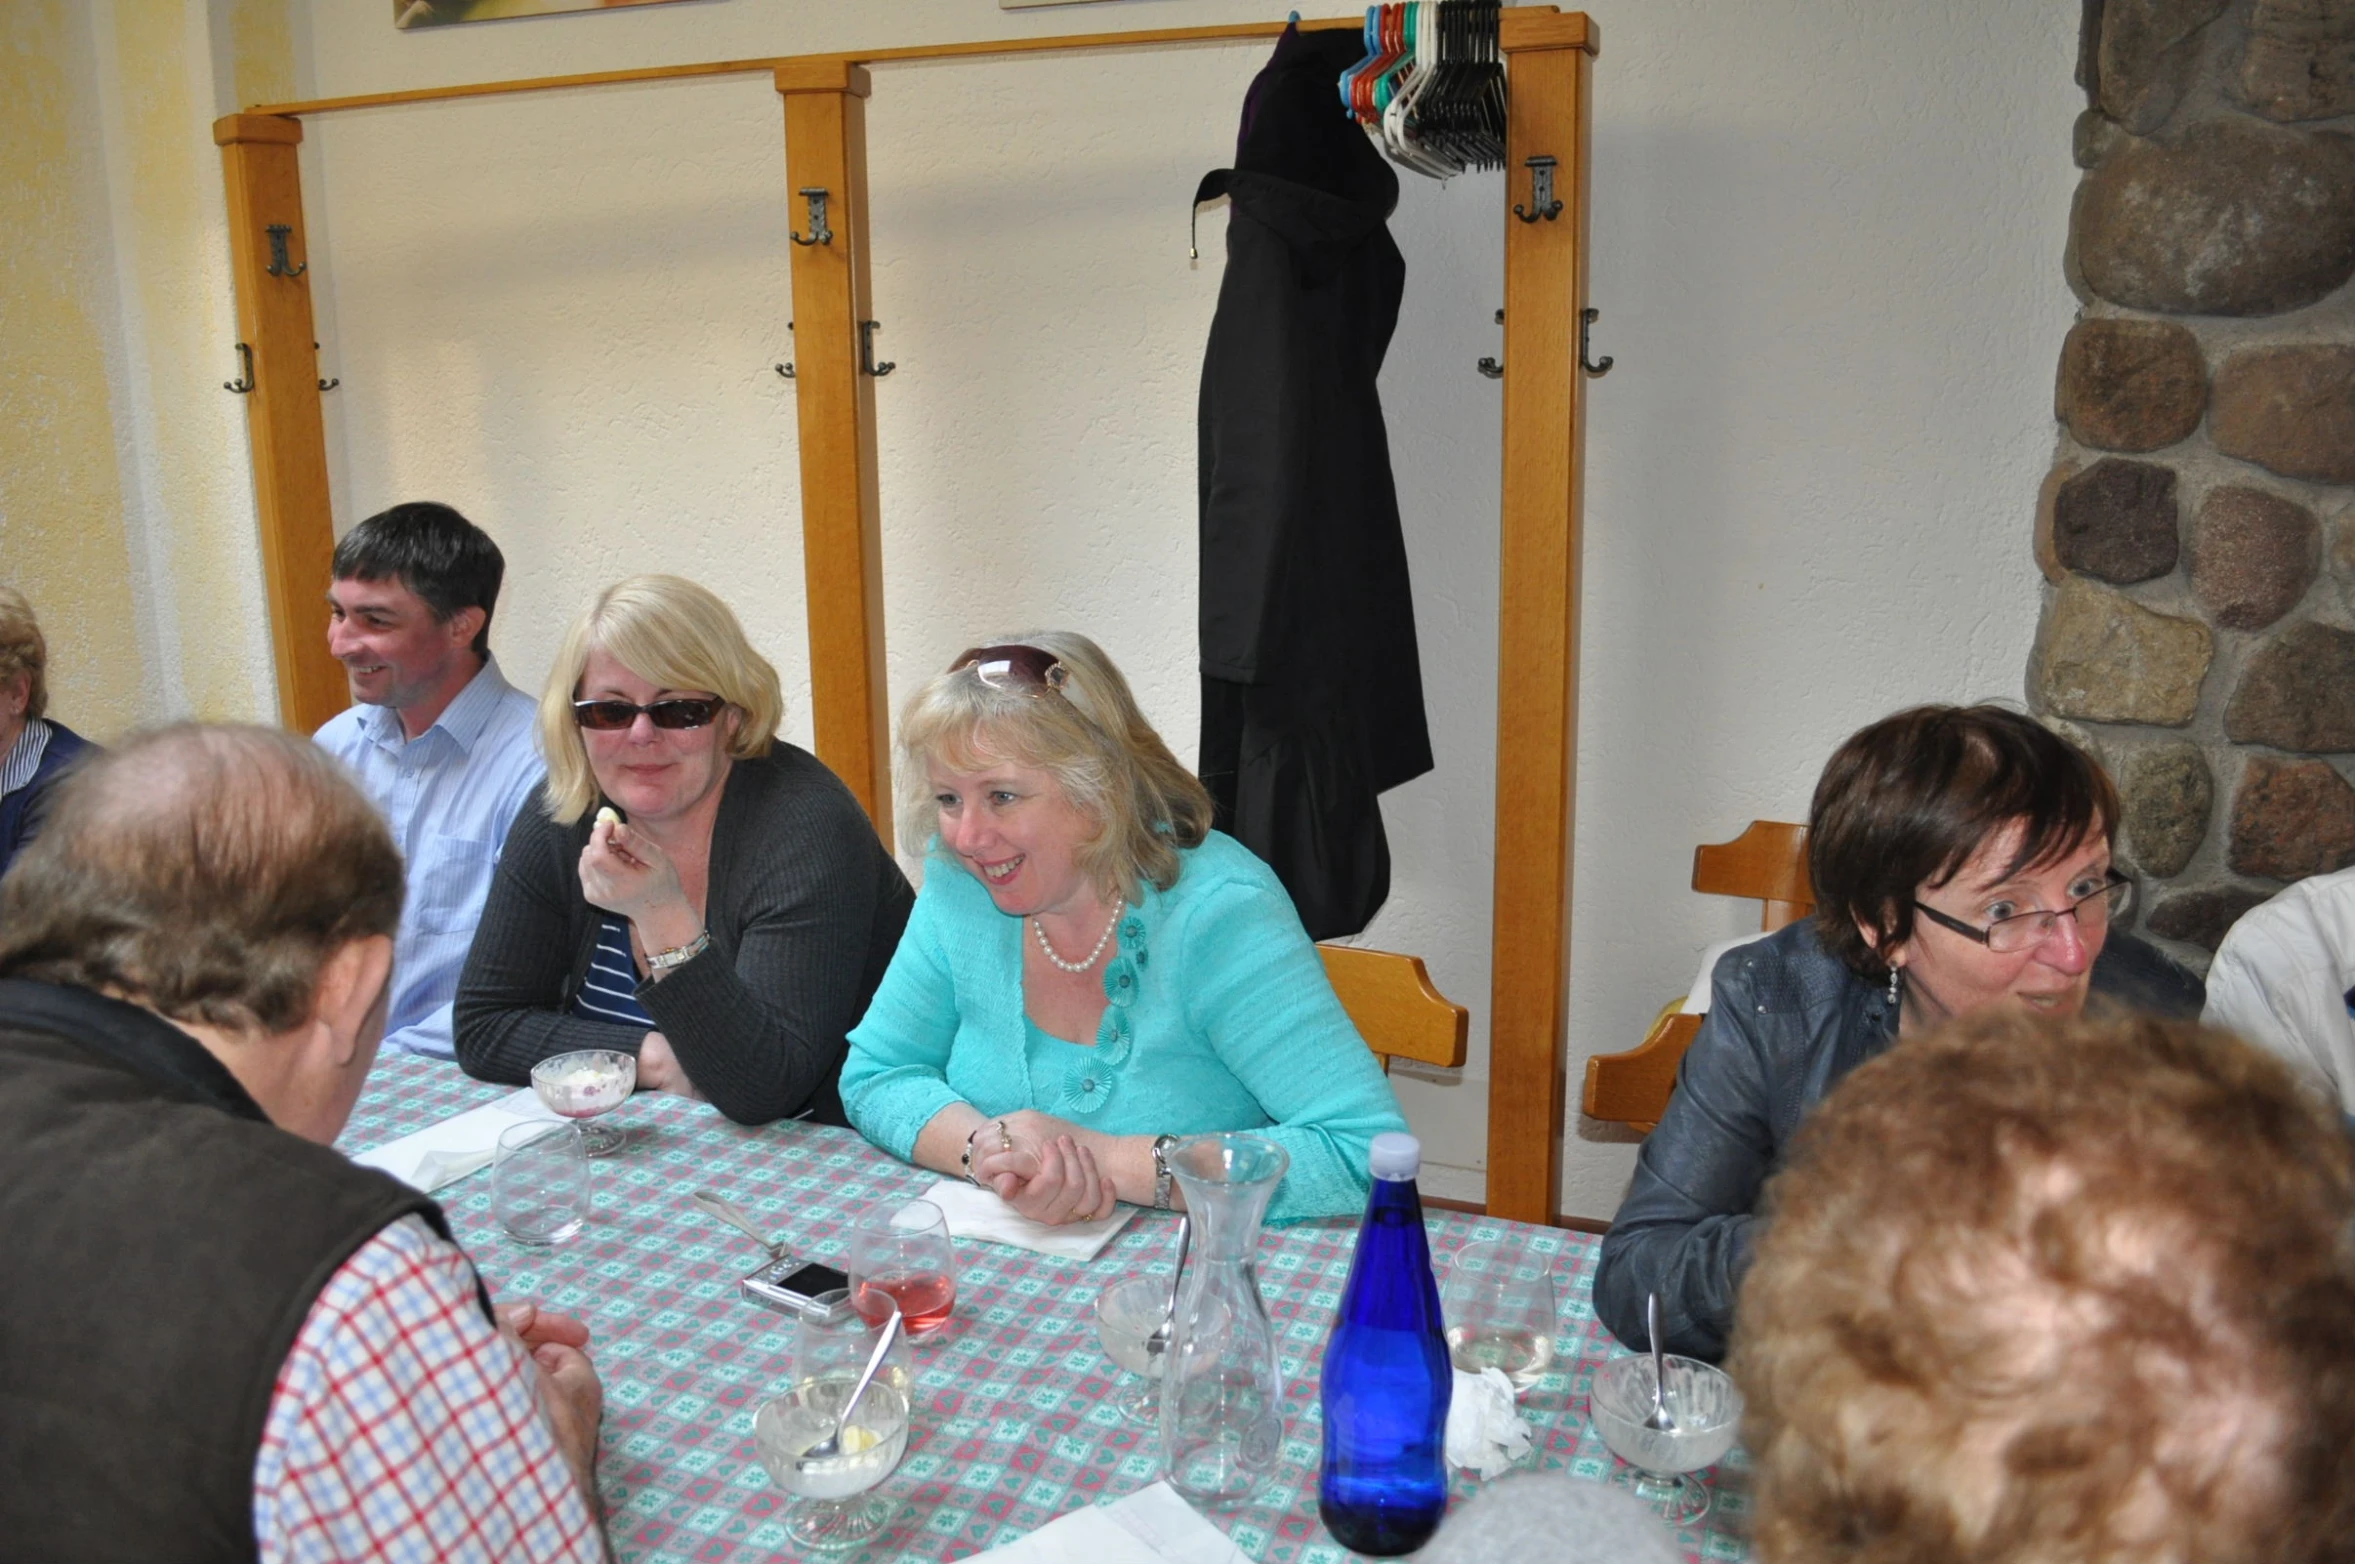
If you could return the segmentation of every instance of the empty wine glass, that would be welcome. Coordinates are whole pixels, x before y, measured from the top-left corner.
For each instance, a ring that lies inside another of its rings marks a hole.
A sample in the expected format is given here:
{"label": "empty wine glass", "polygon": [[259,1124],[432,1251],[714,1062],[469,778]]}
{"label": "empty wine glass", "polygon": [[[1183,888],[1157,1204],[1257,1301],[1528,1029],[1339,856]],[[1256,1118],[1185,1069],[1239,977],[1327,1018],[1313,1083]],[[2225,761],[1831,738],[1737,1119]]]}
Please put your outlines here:
{"label": "empty wine glass", "polygon": [[[637,1060],[630,1054],[613,1050],[582,1050],[553,1056],[538,1063],[530,1074],[535,1093],[548,1109],[564,1118],[587,1121],[612,1111],[628,1099],[635,1087]],[[610,1155],[627,1145],[628,1131],[583,1121],[582,1136],[586,1154],[593,1157]]]}
{"label": "empty wine glass", "polygon": [[831,1435],[878,1339],[879,1331],[855,1312],[827,1320],[806,1316],[798,1320],[793,1386],[758,1409],[754,1422],[755,1449],[762,1464],[776,1484],[798,1498],[785,1517],[788,1537],[805,1550],[832,1551],[871,1542],[888,1524],[893,1507],[869,1493],[896,1468],[905,1451],[911,1419],[913,1375],[905,1331],[898,1332],[874,1380],[840,1428],[840,1454],[804,1464],[801,1456]]}
{"label": "empty wine glass", "polygon": [[1546,1375],[1553,1360],[1558,1316],[1551,1257],[1538,1251],[1521,1235],[1476,1238],[1456,1252],[1441,1289],[1442,1310],[1452,1362],[1457,1369],[1475,1374],[1488,1367],[1498,1368],[1510,1379],[1517,1393],[1528,1389]]}
{"label": "empty wine glass", "polygon": [[907,1335],[922,1337],[942,1328],[952,1315],[956,1294],[956,1264],[945,1212],[929,1201],[915,1200],[896,1207],[886,1205],[871,1210],[852,1233],[847,1264],[852,1306],[869,1325],[880,1325],[894,1303],[900,1308]]}

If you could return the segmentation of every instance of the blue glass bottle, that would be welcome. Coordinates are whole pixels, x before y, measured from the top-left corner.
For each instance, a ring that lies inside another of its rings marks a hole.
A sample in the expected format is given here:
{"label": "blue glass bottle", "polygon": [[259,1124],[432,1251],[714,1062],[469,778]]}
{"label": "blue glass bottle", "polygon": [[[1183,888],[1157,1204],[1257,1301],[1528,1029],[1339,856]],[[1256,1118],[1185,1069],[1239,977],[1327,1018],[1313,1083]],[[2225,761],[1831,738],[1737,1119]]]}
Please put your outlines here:
{"label": "blue glass bottle", "polygon": [[1443,1436],[1452,1389],[1452,1372],[1417,1187],[1420,1145],[1410,1134],[1388,1133],[1374,1137],[1369,1161],[1374,1183],[1322,1368],[1324,1451],[1318,1492],[1320,1516],[1334,1539],[1361,1555],[1392,1556],[1413,1552],[1437,1530],[1447,1502]]}

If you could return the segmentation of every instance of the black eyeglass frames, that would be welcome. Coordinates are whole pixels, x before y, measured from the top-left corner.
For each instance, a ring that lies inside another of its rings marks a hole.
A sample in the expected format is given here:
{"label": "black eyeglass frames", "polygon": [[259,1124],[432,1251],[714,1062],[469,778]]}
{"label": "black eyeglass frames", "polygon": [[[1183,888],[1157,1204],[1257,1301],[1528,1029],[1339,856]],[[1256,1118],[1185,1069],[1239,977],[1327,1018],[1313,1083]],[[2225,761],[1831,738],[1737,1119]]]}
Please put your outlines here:
{"label": "black eyeglass frames", "polygon": [[1982,929],[1915,900],[1914,909],[1940,926],[1974,940],[1997,953],[2015,953],[2029,949],[2046,939],[2064,916],[2076,919],[2081,930],[2102,929],[2122,910],[2132,895],[2133,882],[2112,870],[2102,888],[2057,911],[2032,911],[1996,920]]}
{"label": "black eyeglass frames", "polygon": [[618,700],[578,700],[571,705],[577,726],[595,731],[616,731],[631,727],[641,713],[648,717],[656,728],[671,730],[694,729],[710,724],[728,703],[719,698],[670,697],[644,706]]}

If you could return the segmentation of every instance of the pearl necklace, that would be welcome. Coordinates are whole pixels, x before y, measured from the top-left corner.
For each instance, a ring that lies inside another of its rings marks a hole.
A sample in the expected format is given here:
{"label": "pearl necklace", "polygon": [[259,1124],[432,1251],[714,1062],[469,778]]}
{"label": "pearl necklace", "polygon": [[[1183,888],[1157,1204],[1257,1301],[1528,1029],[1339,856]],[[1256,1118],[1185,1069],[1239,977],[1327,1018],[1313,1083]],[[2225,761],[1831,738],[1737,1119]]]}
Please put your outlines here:
{"label": "pearl necklace", "polygon": [[1115,904],[1112,916],[1092,949],[1084,959],[1076,963],[1064,960],[1050,942],[1044,930],[1042,921],[1034,914],[1030,920],[1037,942],[1046,958],[1055,966],[1064,972],[1076,974],[1089,970],[1103,954],[1124,910],[1125,903]]}

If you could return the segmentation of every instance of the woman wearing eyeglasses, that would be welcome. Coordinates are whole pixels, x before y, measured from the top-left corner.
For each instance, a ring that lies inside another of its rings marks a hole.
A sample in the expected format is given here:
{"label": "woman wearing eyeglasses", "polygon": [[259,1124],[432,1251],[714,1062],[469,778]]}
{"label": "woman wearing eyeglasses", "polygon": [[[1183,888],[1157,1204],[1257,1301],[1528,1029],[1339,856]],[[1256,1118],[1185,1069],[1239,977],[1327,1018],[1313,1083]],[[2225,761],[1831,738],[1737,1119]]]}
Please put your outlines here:
{"label": "woman wearing eyeglasses", "polygon": [[847,788],[810,754],[773,736],[783,707],[776,670],[749,645],[732,611],[709,590],[675,576],[629,578],[603,591],[567,633],[540,701],[539,726],[549,779],[510,832],[459,987],[454,1016],[457,1058],[477,1078],[522,1083],[539,1060],[579,1049],[615,1049],[637,1056],[639,1087],[706,1098],[730,1118],[750,1125],[799,1116],[844,1125],[837,1081],[849,1031],[879,984],[914,900],[908,884]]}
{"label": "woman wearing eyeglasses", "polygon": [[1809,816],[1809,868],[1816,899],[1815,916],[1725,954],[1713,972],[1710,1011],[1683,1062],[1663,1120],[1644,1143],[1630,1189],[1604,1242],[1593,1289],[1597,1314],[1623,1343],[1646,1349],[1646,1294],[1659,1293],[1666,1349],[1714,1361],[1725,1354],[1752,1245],[1759,1195],[1809,1110],[1848,1072],[1905,1037],[1924,1034],[1951,1018],[2002,1004],[2052,1016],[2075,1016],[2093,998],[2171,1016],[2197,1017],[2200,983],[2158,951],[2112,927],[2131,887],[2111,866],[2119,803],[2112,783],[2093,758],[2026,716],[1999,708],[1928,706],[1900,712],[1856,733],[1835,753],[1818,782]]}
{"label": "woman wearing eyeglasses", "polygon": [[852,1036],[842,1095],[854,1126],[893,1155],[994,1188],[1024,1214],[1053,1224],[1106,1217],[1118,1201],[1163,1208],[1178,1203],[1165,1153],[1180,1135],[1223,1130],[1253,1130],[1287,1149],[1290,1168],[1269,1209],[1276,1221],[1362,1210],[1371,1137],[1405,1127],[1392,1090],[1338,1001],[1288,896],[1265,863],[1211,827],[1211,799],[1146,722],[1119,672],[1090,640],[1063,632],[969,650],[906,702],[899,730],[906,841],[930,841],[924,886],[888,975]]}

